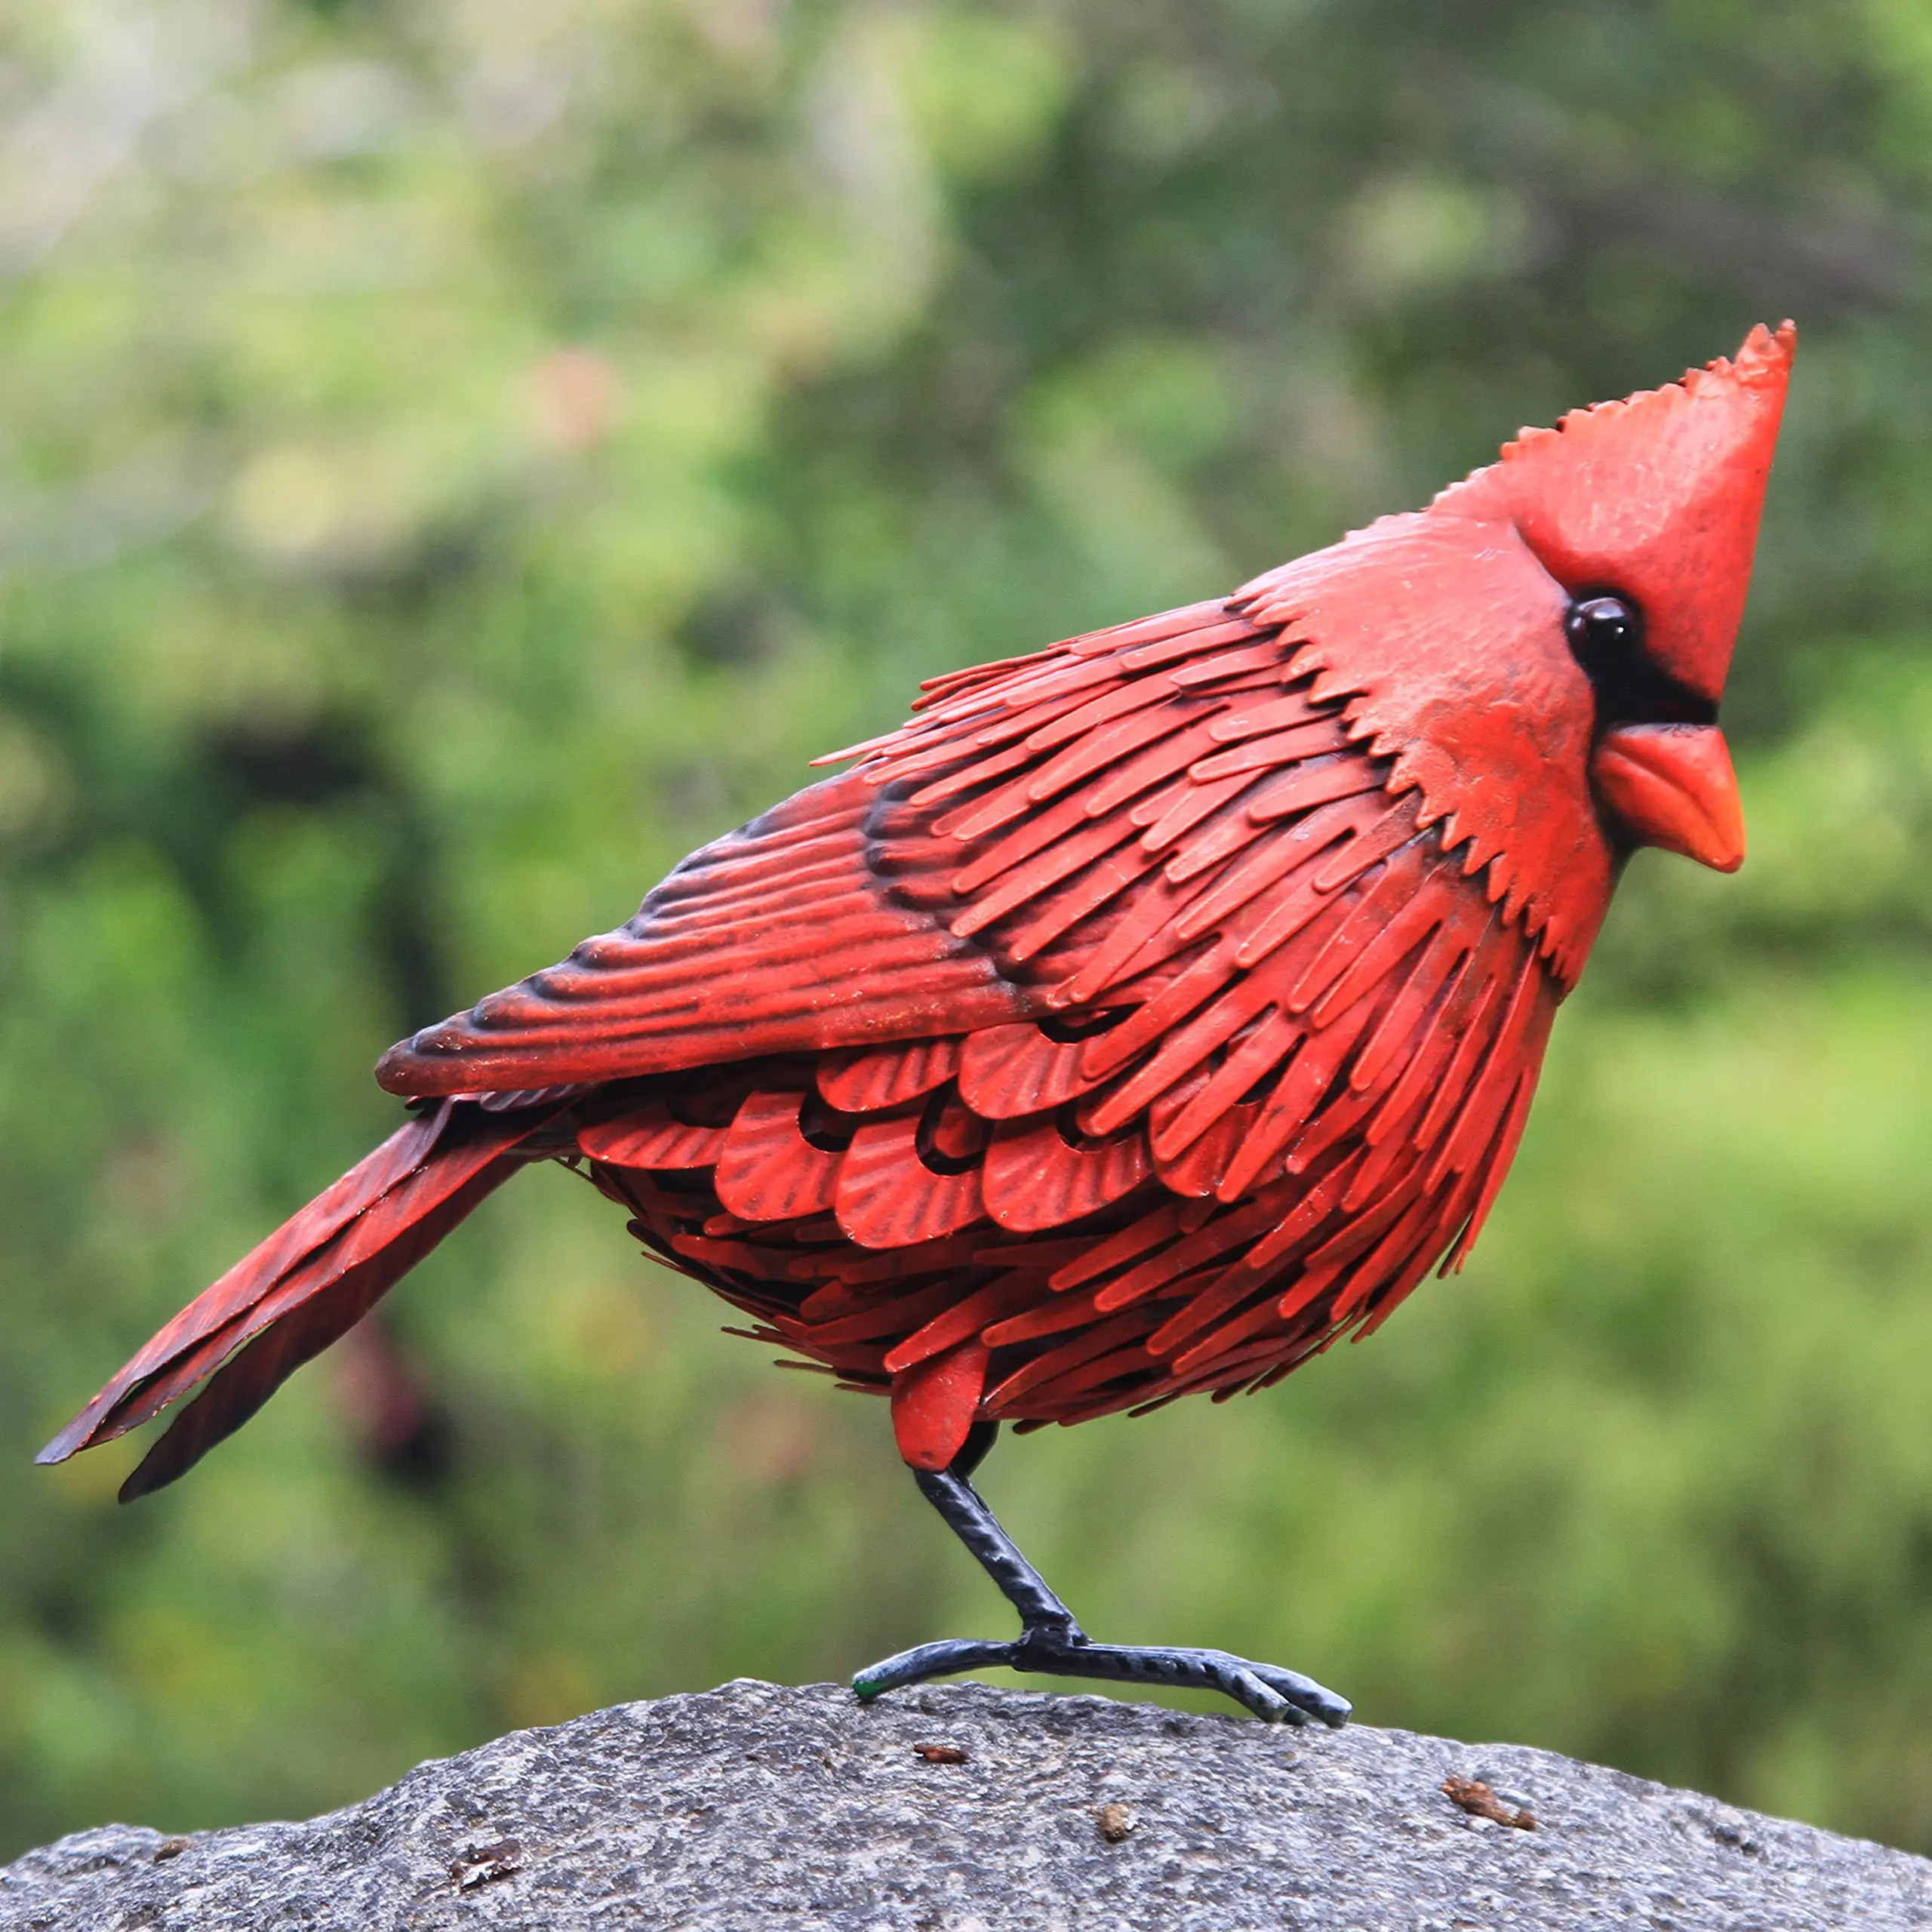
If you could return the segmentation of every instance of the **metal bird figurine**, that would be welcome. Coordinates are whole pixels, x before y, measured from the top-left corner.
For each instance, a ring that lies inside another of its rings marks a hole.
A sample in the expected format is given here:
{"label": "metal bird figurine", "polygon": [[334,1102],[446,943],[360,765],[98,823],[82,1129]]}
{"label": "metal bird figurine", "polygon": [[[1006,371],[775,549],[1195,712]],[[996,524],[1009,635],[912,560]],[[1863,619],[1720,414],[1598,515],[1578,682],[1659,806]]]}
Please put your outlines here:
{"label": "metal bird figurine", "polygon": [[49,1463],[122,1434],[206,1383],[125,1484],[124,1500],[168,1484],[250,1417],[294,1370],[339,1337],[485,1195],[532,1160],[585,1171],[651,1253],[748,1314],[751,1334],[888,1398],[898,1448],[921,1489],[1020,1614],[1017,1640],[929,1643],[859,1674],[860,1696],[974,1666],[1218,1687],[1263,1718],[1344,1722],[1348,1703],[1297,1673],[1219,1652],[1094,1642],[1000,1527],[968,1480],[1003,1421],[1026,1429],[1270,1385],[1343,1335],[1371,1333],[1431,1269],[1467,1254],[1518,1145],[1555,1010],[1578,977],[1626,855],[1654,844],[1728,872],[1743,857],[1741,809],[1716,711],[1742,608],[1795,334],[1789,323],[1676,383],[1530,430],[1422,512],[1391,516],[1220,598],[930,681],[904,727],[838,757],[856,762],[686,859],[622,928],[388,1052],[377,1077],[415,1116],[168,1324],[42,1452]]}

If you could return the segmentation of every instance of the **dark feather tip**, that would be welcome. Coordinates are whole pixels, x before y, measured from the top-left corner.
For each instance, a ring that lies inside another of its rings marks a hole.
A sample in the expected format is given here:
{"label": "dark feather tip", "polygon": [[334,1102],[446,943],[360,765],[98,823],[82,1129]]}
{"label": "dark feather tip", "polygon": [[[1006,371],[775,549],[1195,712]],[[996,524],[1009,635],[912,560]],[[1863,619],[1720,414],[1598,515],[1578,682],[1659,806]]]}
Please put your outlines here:
{"label": "dark feather tip", "polygon": [[89,1417],[85,1413],[71,1421],[39,1451],[34,1459],[36,1466],[52,1466],[66,1460],[87,1444],[91,1431]]}

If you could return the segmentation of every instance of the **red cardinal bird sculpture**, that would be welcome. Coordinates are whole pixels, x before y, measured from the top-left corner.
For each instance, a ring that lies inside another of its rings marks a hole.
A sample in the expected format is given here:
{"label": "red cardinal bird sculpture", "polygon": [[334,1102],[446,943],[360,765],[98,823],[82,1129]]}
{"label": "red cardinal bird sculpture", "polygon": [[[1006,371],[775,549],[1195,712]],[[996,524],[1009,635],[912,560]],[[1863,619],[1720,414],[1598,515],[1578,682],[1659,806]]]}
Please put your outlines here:
{"label": "red cardinal bird sculpture", "polygon": [[1217,1687],[1263,1718],[1344,1722],[1349,1704],[1297,1673],[1214,1652],[1093,1642],[1003,1532],[968,1480],[1004,1420],[1025,1429],[1270,1385],[1342,1335],[1372,1331],[1435,1266],[1460,1263],[1518,1145],[1555,1011],[1580,974],[1627,854],[1654,844],[1728,872],[1743,859],[1741,808],[1716,713],[1745,591],[1795,338],[1789,323],[1676,383],[1530,431],[1421,512],[1392,516],[1221,598],[931,681],[905,727],[840,757],[857,761],[685,860],[623,928],[389,1051],[377,1075],[416,1115],[157,1334],[42,1454],[48,1462],[118,1435],[207,1383],[127,1481],[124,1500],[169,1483],[253,1414],[291,1372],[340,1336],[483,1198],[528,1161],[557,1159],[587,1173],[650,1251],[749,1315],[750,1331],[889,1399],[898,1447],[922,1490],[1020,1613],[1017,1640],[928,1644],[860,1674],[860,1696],[972,1666]]}

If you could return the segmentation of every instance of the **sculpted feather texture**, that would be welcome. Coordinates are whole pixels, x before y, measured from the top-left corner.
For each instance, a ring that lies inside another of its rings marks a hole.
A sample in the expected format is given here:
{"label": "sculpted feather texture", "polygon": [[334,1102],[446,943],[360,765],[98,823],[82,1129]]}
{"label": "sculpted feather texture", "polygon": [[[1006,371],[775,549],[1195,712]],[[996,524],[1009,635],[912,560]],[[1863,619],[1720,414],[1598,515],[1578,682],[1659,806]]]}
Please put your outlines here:
{"label": "sculpted feather texture", "polygon": [[[1581,971],[1625,854],[1651,842],[1734,865],[1742,839],[1714,713],[1743,594],[1793,339],[1789,327],[1666,389],[1570,417],[1438,498],[1213,600],[931,681],[905,726],[844,755],[854,764],[692,856],[615,932],[389,1052],[378,1078],[428,1109],[157,1335],[45,1452],[52,1460],[143,1422],[212,1373],[214,1378],[129,1482],[133,1494],[173,1478],[361,1313],[481,1196],[529,1159],[580,1164],[659,1258],[715,1290],[776,1342],[855,1387],[891,1393],[900,1454],[918,1469],[946,1469],[977,1421],[1037,1426],[1269,1384],[1343,1334],[1370,1331],[1435,1267],[1457,1265],[1476,1237],[1522,1133],[1555,1010]],[[1609,662],[1620,620],[1635,656]]]}

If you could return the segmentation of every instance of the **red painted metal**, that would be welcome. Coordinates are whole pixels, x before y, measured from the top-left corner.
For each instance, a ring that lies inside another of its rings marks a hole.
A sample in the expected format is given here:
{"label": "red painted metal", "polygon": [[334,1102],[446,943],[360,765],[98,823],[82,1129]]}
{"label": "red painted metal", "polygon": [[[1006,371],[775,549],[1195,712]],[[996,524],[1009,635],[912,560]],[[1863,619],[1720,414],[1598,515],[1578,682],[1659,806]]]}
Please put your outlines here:
{"label": "red painted metal", "polygon": [[1620,725],[1601,734],[1591,768],[1598,794],[1622,825],[1647,844],[1681,854],[1721,872],[1735,872],[1745,856],[1745,828],[1727,746],[1715,727],[1677,723]]}
{"label": "red painted metal", "polygon": [[1794,339],[1789,324],[1672,386],[1569,416],[1436,498],[1216,599],[931,681],[906,726],[843,755],[856,763],[687,859],[620,931],[390,1051],[377,1074],[389,1091],[433,1104],[155,1336],[44,1454],[54,1460],[140,1423],[214,1376],[129,1484],[135,1494],[172,1479],[340,1333],[518,1163],[552,1157],[581,1164],[652,1251],[751,1315],[752,1331],[892,1401],[901,1454],[917,1468],[944,1467],[977,1419],[1037,1426],[1269,1384],[1346,1333],[1368,1333],[1436,1266],[1460,1265],[1520,1137],[1555,1010],[1583,968],[1625,851],[1653,842],[1727,869],[1742,859],[1742,818],[1721,736],[1678,715],[1604,719],[1565,626],[1577,599],[1614,593],[1640,613],[1651,669],[1700,700],[1719,694],[1743,598]]}

